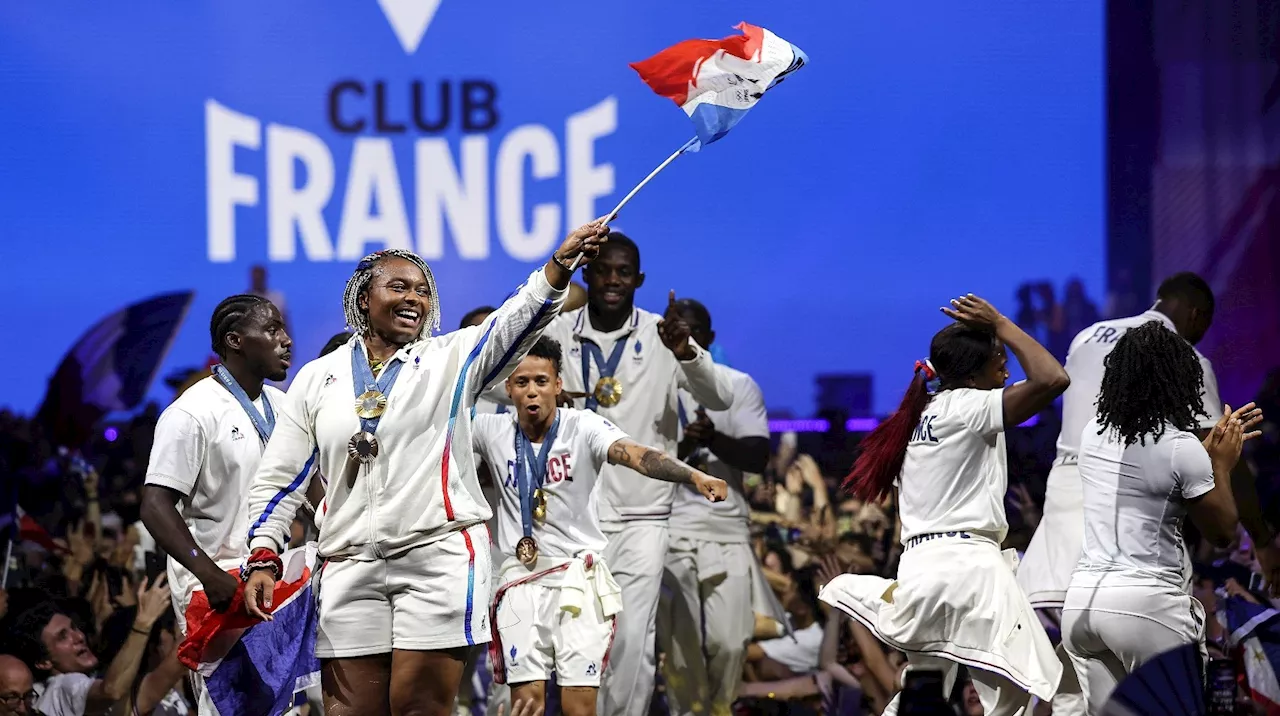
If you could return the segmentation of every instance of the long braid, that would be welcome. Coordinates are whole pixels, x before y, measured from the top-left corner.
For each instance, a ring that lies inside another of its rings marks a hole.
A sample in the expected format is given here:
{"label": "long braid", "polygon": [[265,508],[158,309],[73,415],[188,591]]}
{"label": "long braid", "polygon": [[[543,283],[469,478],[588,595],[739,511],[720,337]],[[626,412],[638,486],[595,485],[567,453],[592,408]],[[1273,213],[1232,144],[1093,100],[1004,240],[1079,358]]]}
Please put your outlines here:
{"label": "long braid", "polygon": [[1203,404],[1204,373],[1198,357],[1189,342],[1157,321],[1152,321],[1125,333],[1104,360],[1105,371],[1097,404],[1098,416],[1102,431],[1115,430],[1127,446],[1136,443],[1144,445],[1147,437],[1158,443],[1169,425],[1184,431],[1194,431],[1198,426],[1197,416],[1207,416]]}
{"label": "long braid", "polygon": [[410,261],[423,272],[428,286],[428,313],[421,326],[417,339],[421,339],[440,328],[440,308],[437,288],[432,272],[424,260],[416,254],[402,249],[389,249],[372,253],[362,258],[346,285],[343,298],[344,314],[347,327],[360,335],[366,335],[370,328],[367,313],[359,307],[359,297],[369,286],[378,263],[387,258],[396,257]]}
{"label": "long braid", "polygon": [[244,319],[256,308],[265,304],[270,304],[269,299],[253,294],[237,294],[229,297],[220,302],[213,312],[210,322],[211,345],[213,350],[220,358],[225,359],[227,350],[225,339],[227,334],[236,330]]}

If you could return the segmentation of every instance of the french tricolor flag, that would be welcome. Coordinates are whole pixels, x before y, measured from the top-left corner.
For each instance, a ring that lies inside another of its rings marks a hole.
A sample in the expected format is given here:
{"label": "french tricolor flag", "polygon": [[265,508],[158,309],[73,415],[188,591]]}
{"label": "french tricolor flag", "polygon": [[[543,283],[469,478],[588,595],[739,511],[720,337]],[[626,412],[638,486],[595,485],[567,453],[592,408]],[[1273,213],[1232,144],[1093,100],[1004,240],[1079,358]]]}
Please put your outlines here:
{"label": "french tricolor flag", "polygon": [[179,647],[179,661],[188,668],[201,674],[212,701],[220,713],[248,716],[272,716],[283,713],[293,705],[295,694],[320,682],[320,664],[315,655],[317,612],[313,583],[317,560],[316,545],[312,543],[281,554],[284,576],[276,585],[272,600],[272,621],[262,623],[245,612],[242,583],[228,609],[222,613],[212,611],[203,591],[194,592],[186,612],[187,637]]}
{"label": "french tricolor flag", "polygon": [[672,100],[683,109],[695,125],[697,136],[684,150],[693,151],[726,135],[763,96],[789,74],[804,66],[809,60],[800,49],[766,29],[743,22],[735,27],[743,33],[718,40],[688,40],[672,46],[645,60],[630,65],[655,92]]}

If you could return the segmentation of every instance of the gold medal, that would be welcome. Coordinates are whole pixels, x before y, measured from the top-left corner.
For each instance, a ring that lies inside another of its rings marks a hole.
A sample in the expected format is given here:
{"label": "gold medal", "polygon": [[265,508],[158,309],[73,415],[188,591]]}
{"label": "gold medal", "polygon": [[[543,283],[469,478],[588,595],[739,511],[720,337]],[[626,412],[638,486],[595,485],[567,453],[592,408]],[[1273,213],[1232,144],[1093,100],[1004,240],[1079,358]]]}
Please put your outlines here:
{"label": "gold medal", "polygon": [[614,407],[619,403],[623,396],[623,387],[619,380],[611,376],[604,376],[599,379],[594,389],[593,394],[598,404],[604,407]]}
{"label": "gold medal", "polygon": [[536,563],[538,558],[538,548],[536,543],[532,537],[525,536],[520,539],[516,547],[516,557],[526,567],[532,569]]}
{"label": "gold medal", "polygon": [[355,409],[358,416],[363,419],[369,420],[379,418],[385,411],[387,400],[386,396],[382,393],[376,390],[368,390],[357,397],[355,403]]}
{"label": "gold medal", "polygon": [[369,464],[378,456],[379,446],[377,439],[373,434],[364,431],[354,434],[348,445],[348,456],[362,464]]}
{"label": "gold medal", "polygon": [[545,492],[540,487],[534,491],[533,500],[534,504],[532,514],[534,520],[541,524],[546,522],[547,505],[547,501]]}

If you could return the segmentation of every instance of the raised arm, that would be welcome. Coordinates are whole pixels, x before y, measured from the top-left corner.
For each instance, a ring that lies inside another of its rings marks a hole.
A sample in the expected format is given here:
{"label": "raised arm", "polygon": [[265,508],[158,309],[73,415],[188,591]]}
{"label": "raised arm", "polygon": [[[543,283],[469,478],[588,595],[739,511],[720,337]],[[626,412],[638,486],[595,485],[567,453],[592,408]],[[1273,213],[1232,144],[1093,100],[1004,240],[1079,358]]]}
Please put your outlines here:
{"label": "raised arm", "polygon": [[628,438],[623,438],[612,443],[608,450],[608,460],[611,464],[622,465],[650,478],[670,482],[691,484],[710,501],[717,502],[724,500],[727,494],[727,485],[723,480],[707,475],[653,448],[641,445]]}
{"label": "raised arm", "polygon": [[669,300],[665,314],[658,327],[661,340],[676,358],[679,366],[678,385],[690,393],[696,402],[708,409],[717,411],[728,410],[734,401],[732,378],[726,372],[717,370],[711,355],[690,338],[689,327],[680,316],[674,290],[669,292]]}
{"label": "raised arm", "polygon": [[477,329],[475,346],[466,360],[470,367],[466,374],[469,402],[473,402],[491,386],[505,379],[560,311],[567,296],[571,273],[568,269],[576,254],[582,253],[581,266],[589,263],[598,253],[600,245],[607,241],[608,227],[597,221],[579,228],[572,232],[542,268],[534,273]]}
{"label": "raised arm", "polygon": [[991,304],[972,294],[951,300],[951,307],[941,309],[945,314],[957,321],[994,331],[995,336],[1013,353],[1026,374],[1027,379],[1003,390],[1003,424],[1006,429],[1019,425],[1038,413],[1050,404],[1070,386],[1070,379],[1064,368],[1053,355],[1012,321],[997,311]]}

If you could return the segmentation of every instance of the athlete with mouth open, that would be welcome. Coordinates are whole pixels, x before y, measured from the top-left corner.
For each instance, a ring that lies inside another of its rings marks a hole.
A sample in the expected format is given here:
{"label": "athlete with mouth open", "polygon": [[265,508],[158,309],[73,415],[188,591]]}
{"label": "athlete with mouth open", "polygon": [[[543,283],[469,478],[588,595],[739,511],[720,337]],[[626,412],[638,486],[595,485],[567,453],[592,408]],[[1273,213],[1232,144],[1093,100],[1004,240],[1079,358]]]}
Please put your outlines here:
{"label": "athlete with mouth open", "polygon": [[317,465],[328,481],[325,499],[318,511],[320,573],[316,654],[321,660],[325,713],[329,716],[405,713],[443,716],[451,712],[470,647],[488,642],[487,610],[492,572],[485,522],[492,514],[478,480],[472,446],[472,407],[486,387],[503,381],[559,311],[567,293],[574,256],[582,252],[588,266],[608,236],[608,228],[595,221],[574,231],[504,304],[478,325],[432,337],[440,318],[438,295],[431,271],[420,257],[405,250],[380,251],[361,259],[343,294],[345,318],[355,334],[343,347],[301,368],[288,393],[278,424],[250,490],[249,557],[245,568],[248,613],[269,618],[273,582],[281,576],[279,552],[287,542],[293,514],[302,500],[306,474]]}
{"label": "athlete with mouth open", "polygon": [[[179,632],[186,637],[185,613],[194,591],[203,590],[214,608],[226,609],[239,583],[226,570],[238,567],[247,553],[243,536],[248,527],[248,491],[286,394],[264,382],[285,380],[290,365],[292,344],[278,309],[265,298],[247,294],[229,297],[215,308],[210,325],[212,348],[222,361],[211,374],[181,394],[159,417],[146,475],[141,508],[144,525],[169,557],[168,574]],[[197,673],[192,676],[200,714],[217,714]]]}

